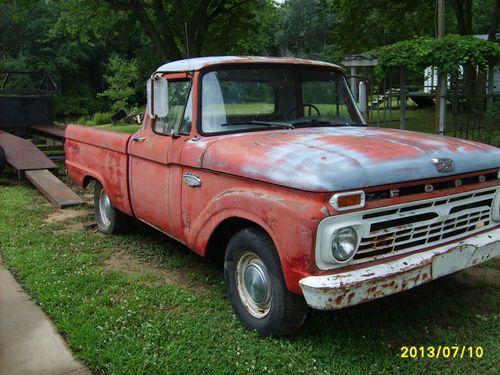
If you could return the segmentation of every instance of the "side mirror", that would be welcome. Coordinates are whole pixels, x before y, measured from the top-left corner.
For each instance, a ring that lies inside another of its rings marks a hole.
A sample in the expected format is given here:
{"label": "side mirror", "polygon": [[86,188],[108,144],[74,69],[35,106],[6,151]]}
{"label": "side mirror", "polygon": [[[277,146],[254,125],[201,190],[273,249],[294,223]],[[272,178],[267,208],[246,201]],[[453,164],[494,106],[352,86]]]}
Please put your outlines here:
{"label": "side mirror", "polygon": [[162,117],[166,117],[168,114],[168,81],[159,77],[158,75],[153,78],[148,80],[147,85],[147,106],[148,112],[152,118]]}
{"label": "side mirror", "polygon": [[366,81],[362,80],[359,83],[359,101],[358,105],[360,110],[365,118],[366,119],[367,119],[368,105],[368,101],[367,88]]}

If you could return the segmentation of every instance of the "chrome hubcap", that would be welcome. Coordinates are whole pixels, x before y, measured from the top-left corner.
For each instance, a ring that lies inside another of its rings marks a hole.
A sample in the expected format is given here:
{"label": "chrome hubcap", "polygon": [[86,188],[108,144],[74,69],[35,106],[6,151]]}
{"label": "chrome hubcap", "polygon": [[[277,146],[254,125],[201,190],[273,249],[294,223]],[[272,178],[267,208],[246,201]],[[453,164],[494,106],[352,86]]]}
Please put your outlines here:
{"label": "chrome hubcap", "polygon": [[111,224],[111,220],[110,220],[112,208],[111,204],[107,195],[103,189],[100,191],[99,202],[99,213],[101,221],[105,226],[109,226]]}
{"label": "chrome hubcap", "polygon": [[263,318],[269,313],[271,306],[271,289],[269,277],[267,269],[260,258],[256,254],[248,252],[242,255],[238,262],[237,269],[237,274],[238,292],[243,303],[248,312],[253,316],[257,318]]}

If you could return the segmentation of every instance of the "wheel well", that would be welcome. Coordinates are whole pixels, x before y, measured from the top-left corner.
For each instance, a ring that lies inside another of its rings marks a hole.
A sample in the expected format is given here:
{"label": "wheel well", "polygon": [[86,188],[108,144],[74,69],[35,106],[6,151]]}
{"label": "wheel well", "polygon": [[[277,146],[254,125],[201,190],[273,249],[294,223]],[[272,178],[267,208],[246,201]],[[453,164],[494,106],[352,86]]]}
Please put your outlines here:
{"label": "wheel well", "polygon": [[245,228],[252,227],[259,228],[266,232],[261,226],[249,220],[237,217],[232,217],[224,220],[218,225],[211,235],[206,248],[205,256],[208,257],[219,260],[223,260],[226,247],[229,241],[234,234],[240,230]]}
{"label": "wheel well", "polygon": [[95,182],[98,181],[97,179],[91,176],[85,176],[82,184],[83,188],[87,188],[87,187],[91,182]]}

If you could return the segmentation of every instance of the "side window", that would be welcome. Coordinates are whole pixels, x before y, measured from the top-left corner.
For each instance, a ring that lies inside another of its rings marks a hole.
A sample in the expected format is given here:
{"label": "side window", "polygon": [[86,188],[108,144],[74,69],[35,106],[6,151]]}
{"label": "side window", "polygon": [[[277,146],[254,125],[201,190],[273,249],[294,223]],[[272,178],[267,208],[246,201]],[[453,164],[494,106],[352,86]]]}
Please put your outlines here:
{"label": "side window", "polygon": [[[185,126],[183,119],[185,120],[184,110],[188,100],[188,94],[190,100],[190,81],[169,81],[168,90],[168,104],[169,108],[167,116],[156,119],[154,126],[154,132],[161,134],[170,135],[173,129],[180,124],[183,131]],[[188,102],[188,108],[186,108],[186,114],[192,112]]]}

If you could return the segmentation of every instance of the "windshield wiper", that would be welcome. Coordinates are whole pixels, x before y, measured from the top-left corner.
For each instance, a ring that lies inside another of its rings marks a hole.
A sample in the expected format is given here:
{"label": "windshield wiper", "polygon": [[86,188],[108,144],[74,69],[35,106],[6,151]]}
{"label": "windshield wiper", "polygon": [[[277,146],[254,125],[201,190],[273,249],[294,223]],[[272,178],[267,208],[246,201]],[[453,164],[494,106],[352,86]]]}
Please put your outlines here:
{"label": "windshield wiper", "polygon": [[253,120],[251,121],[233,122],[221,124],[221,126],[243,125],[255,125],[259,126],[276,127],[291,129],[294,129],[295,127],[294,125],[290,123],[281,122],[259,121],[255,121]]}
{"label": "windshield wiper", "polygon": [[336,127],[347,126],[345,127],[354,126],[363,126],[365,125],[346,122],[339,122],[323,120],[312,119],[310,120],[306,120],[293,122],[294,127],[295,126],[305,125],[318,126],[332,126]]}

